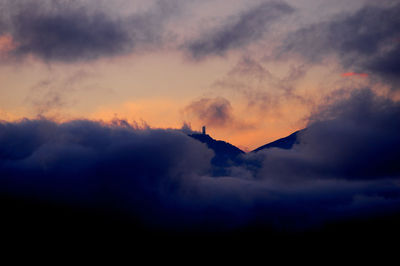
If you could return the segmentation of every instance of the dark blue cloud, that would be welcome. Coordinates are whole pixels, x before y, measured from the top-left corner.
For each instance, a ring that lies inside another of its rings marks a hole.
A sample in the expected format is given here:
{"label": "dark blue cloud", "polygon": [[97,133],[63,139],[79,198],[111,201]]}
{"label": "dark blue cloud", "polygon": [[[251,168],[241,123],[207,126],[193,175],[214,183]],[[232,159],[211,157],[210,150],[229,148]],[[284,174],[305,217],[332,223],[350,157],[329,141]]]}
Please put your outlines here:
{"label": "dark blue cloud", "polygon": [[313,117],[309,126],[299,137],[299,142],[286,150],[274,148],[240,156],[235,162],[227,164],[222,174],[215,175],[212,160],[214,153],[204,144],[178,130],[141,129],[122,121],[109,125],[90,121],[73,121],[60,124],[45,120],[26,120],[11,123],[7,122],[0,123],[0,194],[40,199],[48,202],[105,211],[116,210],[134,217],[146,225],[177,230],[228,230],[257,225],[269,228],[291,230],[308,228],[339,220],[397,213],[400,205],[400,190],[398,183],[400,175],[399,160],[400,141],[398,136],[400,107],[399,103],[377,96],[368,90],[363,90],[323,108]]}
{"label": "dark blue cloud", "polygon": [[263,168],[260,178],[268,178],[286,180],[299,180],[299,178],[311,179],[315,178],[322,179],[367,180],[394,178],[400,177],[400,139],[395,132],[400,131],[400,104],[376,95],[369,90],[354,91],[349,98],[348,97],[320,109],[312,118],[307,128],[297,133],[296,142],[290,150],[278,150],[274,149],[264,150]]}

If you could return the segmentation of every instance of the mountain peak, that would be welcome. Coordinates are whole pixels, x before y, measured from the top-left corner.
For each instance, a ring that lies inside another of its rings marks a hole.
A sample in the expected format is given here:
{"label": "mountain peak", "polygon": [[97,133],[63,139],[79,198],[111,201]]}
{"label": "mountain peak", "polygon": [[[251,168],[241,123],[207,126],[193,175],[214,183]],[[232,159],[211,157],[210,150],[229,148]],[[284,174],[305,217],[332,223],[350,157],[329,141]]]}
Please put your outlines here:
{"label": "mountain peak", "polygon": [[231,165],[232,163],[236,163],[240,161],[239,155],[246,153],[231,144],[224,141],[218,140],[213,139],[210,135],[206,134],[190,134],[189,136],[207,145],[208,148],[214,151],[215,155],[212,160],[213,165],[218,167],[222,167]]}
{"label": "mountain peak", "polygon": [[275,148],[286,149],[290,149],[292,148],[294,144],[298,143],[298,137],[299,133],[303,131],[304,129],[303,130],[299,130],[286,137],[282,138],[279,139],[267,144],[260,147],[252,151],[253,152],[257,152],[266,149]]}

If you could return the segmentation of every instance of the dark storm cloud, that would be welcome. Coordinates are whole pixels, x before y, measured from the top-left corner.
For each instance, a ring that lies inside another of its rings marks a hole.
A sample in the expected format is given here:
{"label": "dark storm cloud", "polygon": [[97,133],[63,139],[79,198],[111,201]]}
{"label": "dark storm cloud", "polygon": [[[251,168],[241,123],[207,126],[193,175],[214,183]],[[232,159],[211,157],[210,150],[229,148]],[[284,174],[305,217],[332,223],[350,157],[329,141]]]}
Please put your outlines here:
{"label": "dark storm cloud", "polygon": [[333,103],[320,109],[318,113],[313,116],[307,128],[300,133],[299,140],[300,144],[295,145],[292,151],[276,150],[266,151],[266,156],[262,178],[277,176],[282,180],[289,179],[295,180],[300,177],[307,178],[328,178],[355,180],[368,180],[400,177],[400,138],[397,133],[400,129],[400,103],[377,96],[368,89],[353,92],[349,97]]}
{"label": "dark storm cloud", "polygon": [[322,109],[316,117],[314,122],[310,126],[309,132],[305,132],[303,137],[308,146],[307,151],[312,156],[320,156],[320,161],[325,161],[321,166],[325,168],[324,171],[348,178],[359,178],[363,179],[389,177],[400,177],[400,138],[396,132],[400,132],[400,103],[381,97],[375,95],[369,90],[361,90],[352,93],[349,100],[340,101],[326,108]]}
{"label": "dark storm cloud", "polygon": [[20,193],[25,190],[26,195],[48,198],[60,201],[80,201],[83,206],[109,206],[113,208],[128,208],[134,213],[146,212],[146,206],[138,206],[139,201],[146,202],[148,208],[163,209],[159,204],[164,194],[173,193],[178,188],[182,175],[189,179],[193,176],[207,173],[212,154],[204,145],[178,131],[168,130],[151,130],[135,128],[124,121],[117,121],[111,125],[104,125],[100,123],[87,121],[74,121],[62,124],[58,124],[46,120],[24,121],[14,123],[1,123],[0,128],[0,163],[1,189],[2,193]]}
{"label": "dark storm cloud", "polygon": [[59,124],[45,120],[25,120],[18,122],[1,122],[0,127],[0,194],[30,196],[53,202],[65,202],[77,206],[92,207],[98,209],[115,209],[134,215],[147,224],[169,228],[201,228],[209,230],[223,230],[256,224],[289,230],[310,227],[337,220],[398,212],[400,204],[400,153],[400,139],[398,135],[400,127],[400,103],[374,95],[370,90],[362,90],[322,108],[312,118],[309,126],[300,136],[299,143],[290,150],[271,149],[245,155],[234,165],[227,166],[226,176],[213,176],[211,161],[213,154],[206,146],[182,132],[191,129],[186,125],[183,130],[160,130],[133,126],[124,121],[115,121],[112,125],[89,121],[75,121]]}
{"label": "dark storm cloud", "polygon": [[163,35],[163,24],[166,18],[174,12],[173,3],[171,5],[159,1],[150,11],[124,16],[114,15],[107,11],[89,4],[80,3],[75,1],[16,1],[6,4],[8,12],[3,20],[17,45],[14,55],[23,56],[31,54],[47,61],[75,61],[95,59],[101,57],[118,55],[131,52],[144,46],[160,45]]}
{"label": "dark storm cloud", "polygon": [[265,2],[239,15],[235,21],[227,24],[211,33],[203,35],[199,39],[189,43],[186,47],[194,58],[201,58],[210,55],[224,55],[227,51],[245,46],[252,42],[260,39],[268,28],[272,22],[283,16],[293,12],[293,8],[283,2],[271,1],[273,2]]}
{"label": "dark storm cloud", "polygon": [[338,16],[329,21],[316,24],[310,26],[299,30],[289,36],[282,47],[281,56],[291,51],[298,53],[307,58],[313,61],[319,61],[325,57],[335,53],[338,56],[344,67],[351,71],[372,73],[388,81],[395,82],[399,81],[400,44],[399,40],[400,36],[400,4],[382,7],[376,6],[366,6],[354,13],[345,15]]}
{"label": "dark storm cloud", "polygon": [[214,126],[224,126],[228,123],[233,122],[234,119],[232,111],[232,107],[229,101],[221,96],[216,98],[203,98],[199,100],[195,101],[190,104],[185,108],[185,112],[189,114],[189,115],[193,115],[202,122],[207,125]]}

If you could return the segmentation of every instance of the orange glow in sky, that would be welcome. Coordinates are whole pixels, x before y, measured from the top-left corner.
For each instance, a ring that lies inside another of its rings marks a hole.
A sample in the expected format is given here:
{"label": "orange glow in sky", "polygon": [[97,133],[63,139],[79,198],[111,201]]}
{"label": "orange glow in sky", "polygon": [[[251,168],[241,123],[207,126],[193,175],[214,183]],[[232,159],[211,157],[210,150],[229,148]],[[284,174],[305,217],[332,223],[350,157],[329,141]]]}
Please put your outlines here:
{"label": "orange glow in sky", "polygon": [[6,54],[14,50],[17,46],[15,42],[13,40],[12,36],[8,34],[6,34],[0,36],[0,55]]}
{"label": "orange glow in sky", "polygon": [[348,73],[343,73],[342,76],[345,77],[361,77],[365,78],[369,76],[368,75],[367,73],[360,73],[350,72],[346,72]]}

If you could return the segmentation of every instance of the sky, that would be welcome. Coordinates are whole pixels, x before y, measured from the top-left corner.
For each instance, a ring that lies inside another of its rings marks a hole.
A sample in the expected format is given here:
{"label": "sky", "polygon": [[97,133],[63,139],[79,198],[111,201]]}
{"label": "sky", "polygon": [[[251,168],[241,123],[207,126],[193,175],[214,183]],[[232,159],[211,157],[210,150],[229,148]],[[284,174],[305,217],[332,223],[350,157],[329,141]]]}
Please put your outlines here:
{"label": "sky", "polygon": [[[400,213],[400,137],[400,1],[345,0],[229,0],[102,1],[80,0],[0,0],[0,195],[26,196],[88,208],[113,208],[131,214],[146,224],[163,228],[237,228],[254,224],[263,224],[276,228],[307,228],[342,219]],[[226,141],[249,153],[240,155],[237,161],[221,166],[213,163],[214,150],[187,135],[200,131],[204,124],[212,138]],[[302,129],[292,149],[272,149],[248,152],[289,134]]]}
{"label": "sky", "polygon": [[[109,121],[116,118],[143,123],[155,128],[180,128],[185,122],[197,131],[205,124],[213,138],[223,139],[247,151],[305,127],[312,112],[334,92],[367,86],[395,98],[398,68],[385,61],[391,52],[398,56],[397,12],[399,8],[398,1],[370,1],[362,0],[329,2],[320,0],[284,1],[212,1],[112,1],[2,1],[0,28],[0,119],[10,121],[26,118],[44,117],[58,121],[85,119]],[[372,47],[363,47],[363,41],[373,39]],[[373,56],[385,50],[380,59]],[[378,18],[388,13],[383,22]],[[386,78],[393,79],[393,83],[387,83]],[[337,31],[336,27],[343,27],[344,31]]]}

